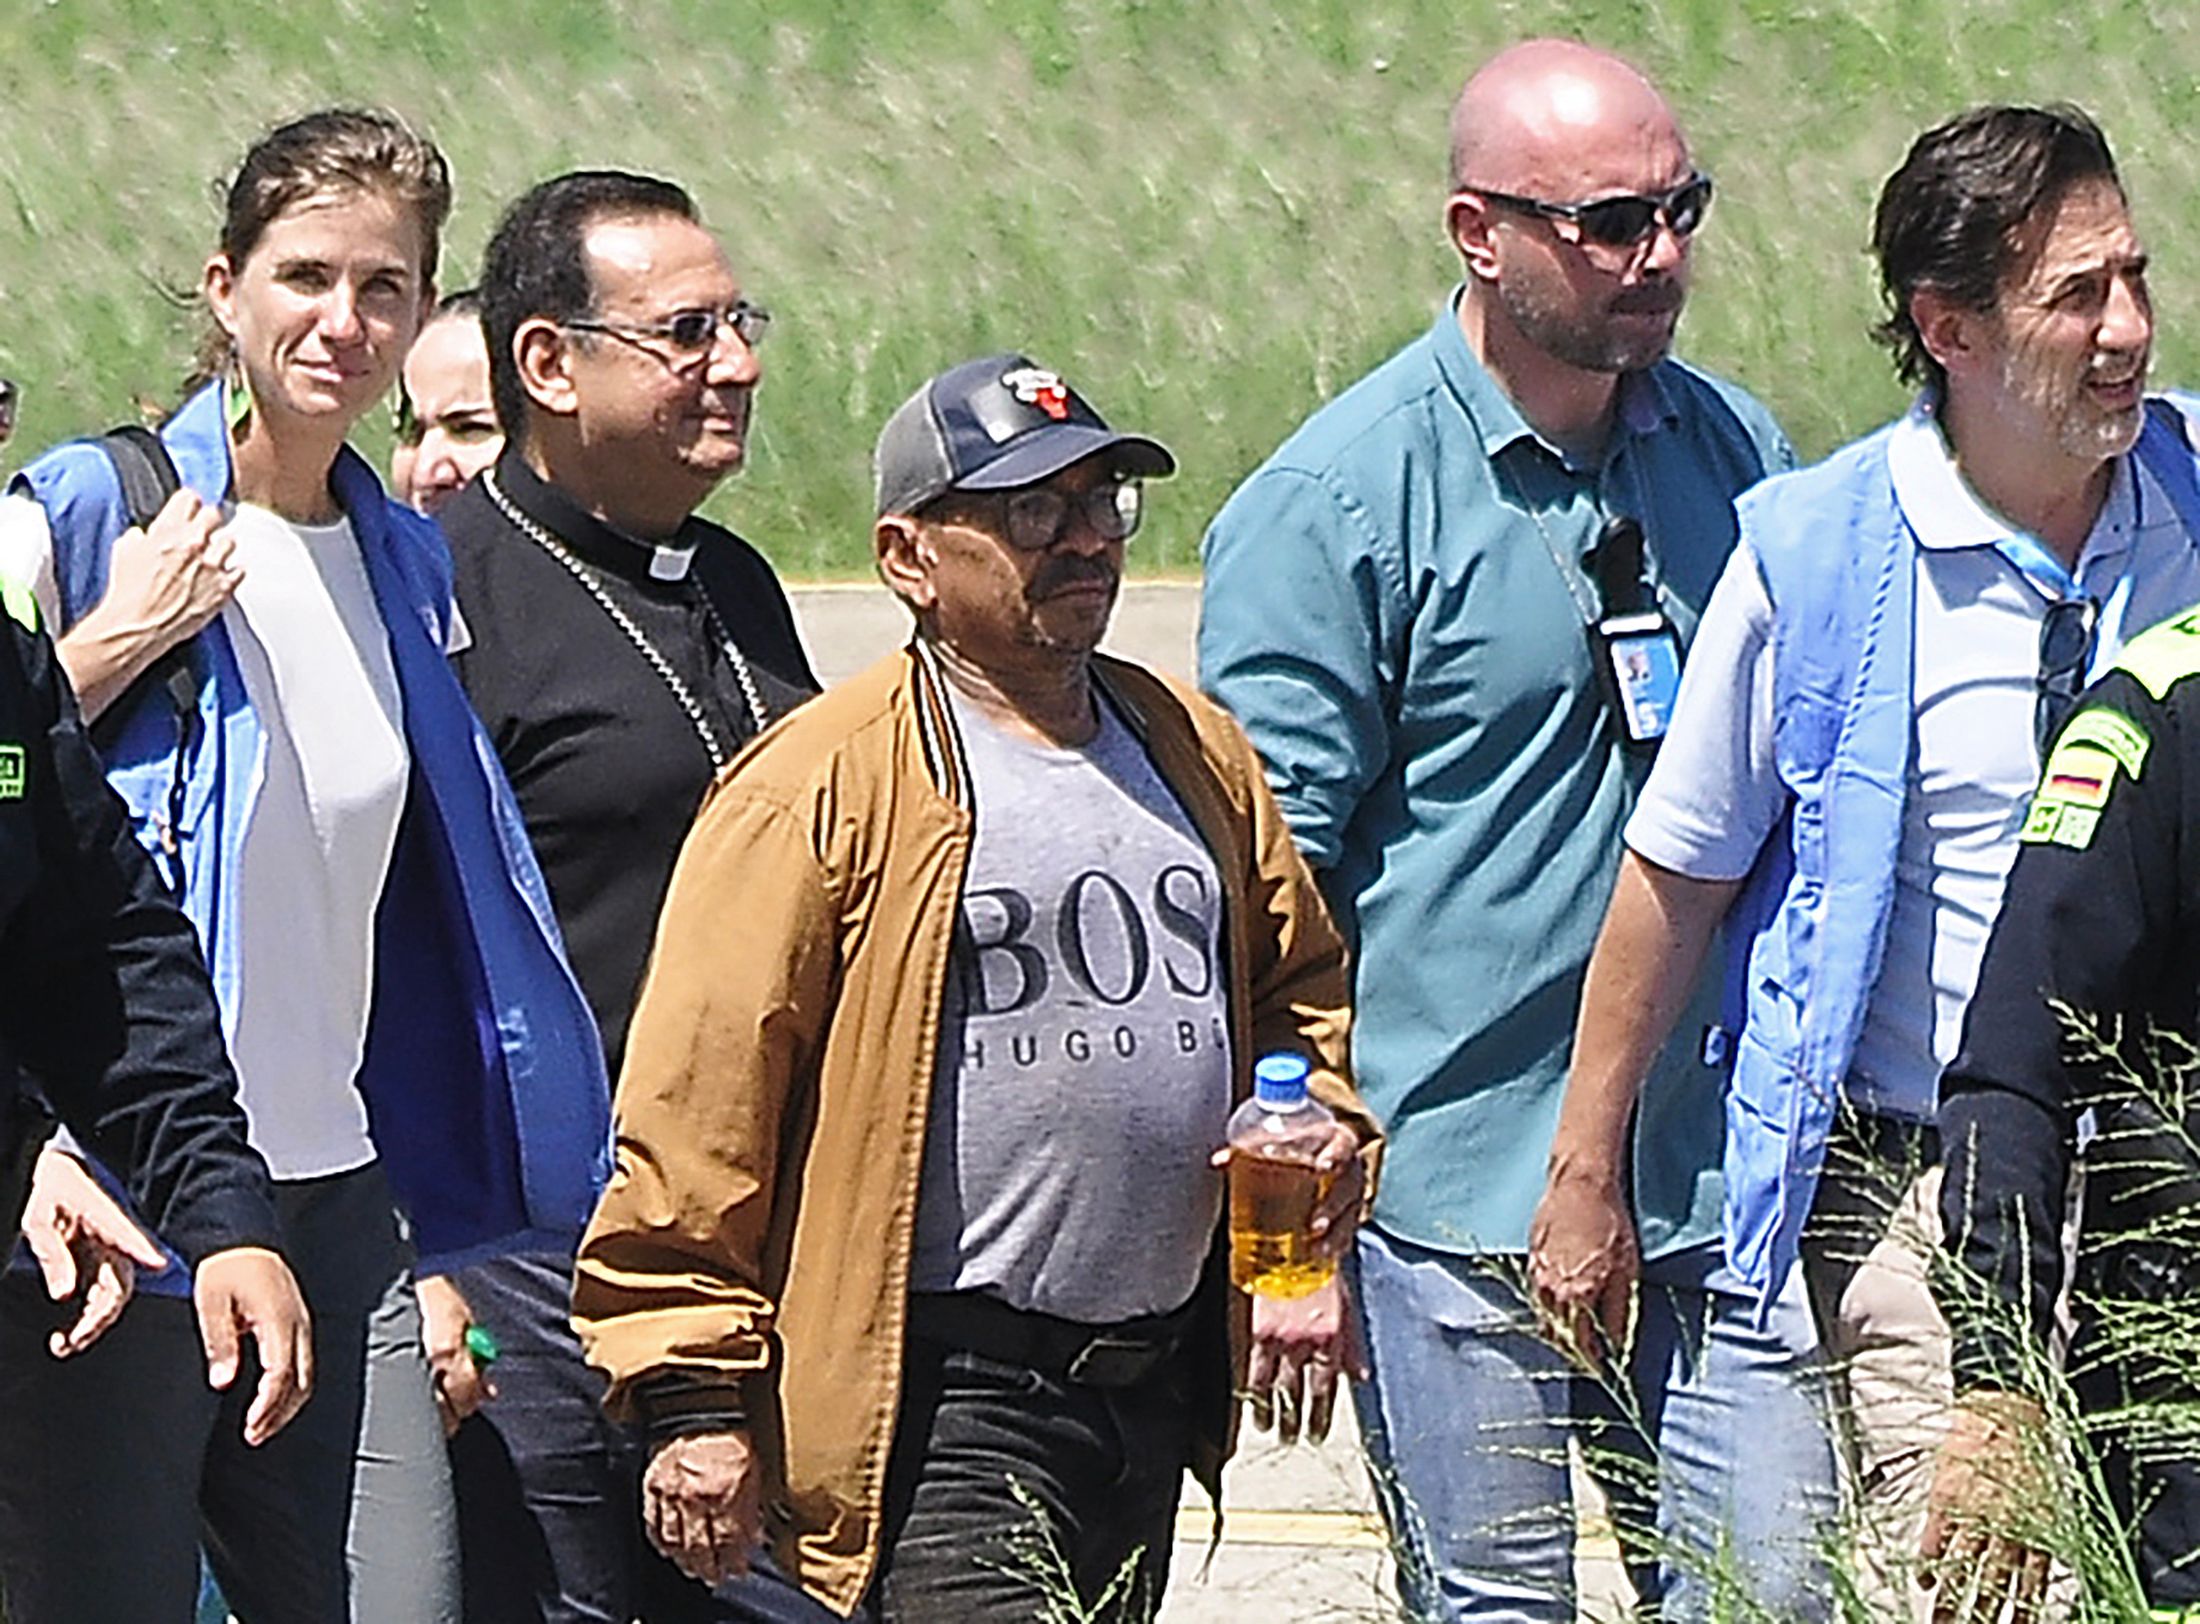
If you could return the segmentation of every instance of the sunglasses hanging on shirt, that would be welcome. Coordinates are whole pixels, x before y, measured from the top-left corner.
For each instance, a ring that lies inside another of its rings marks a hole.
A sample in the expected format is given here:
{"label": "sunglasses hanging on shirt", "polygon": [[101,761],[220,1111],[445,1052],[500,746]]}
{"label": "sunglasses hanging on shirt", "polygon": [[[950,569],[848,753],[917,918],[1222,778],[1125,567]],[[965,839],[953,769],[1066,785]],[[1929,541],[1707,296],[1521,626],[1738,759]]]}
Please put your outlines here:
{"label": "sunglasses hanging on shirt", "polygon": [[1592,566],[1603,613],[1590,627],[1594,661],[1606,675],[1623,735],[1629,745],[1653,752],[1668,730],[1680,682],[1683,655],[1677,630],[1660,609],[1644,578],[1644,531],[1636,518],[1616,515],[1605,523],[1594,549]]}
{"label": "sunglasses hanging on shirt", "polygon": [[2095,647],[2101,609],[2090,597],[2074,597],[2051,601],[2041,622],[2035,710],[2035,742],[2039,759],[2044,763],[2061,728],[2076,709],[2088,677],[2088,671]]}

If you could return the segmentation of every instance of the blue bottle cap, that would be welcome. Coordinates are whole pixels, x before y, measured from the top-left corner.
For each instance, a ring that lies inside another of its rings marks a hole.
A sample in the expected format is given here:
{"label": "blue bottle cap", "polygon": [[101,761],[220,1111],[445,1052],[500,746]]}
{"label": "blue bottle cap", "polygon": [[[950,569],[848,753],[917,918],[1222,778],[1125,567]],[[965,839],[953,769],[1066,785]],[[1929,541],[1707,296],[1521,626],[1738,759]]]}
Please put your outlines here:
{"label": "blue bottle cap", "polygon": [[1260,1103],[1290,1109],[1304,1103],[1308,1096],[1309,1063],[1303,1056],[1288,1052],[1279,1052],[1263,1056],[1254,1067],[1255,1094]]}

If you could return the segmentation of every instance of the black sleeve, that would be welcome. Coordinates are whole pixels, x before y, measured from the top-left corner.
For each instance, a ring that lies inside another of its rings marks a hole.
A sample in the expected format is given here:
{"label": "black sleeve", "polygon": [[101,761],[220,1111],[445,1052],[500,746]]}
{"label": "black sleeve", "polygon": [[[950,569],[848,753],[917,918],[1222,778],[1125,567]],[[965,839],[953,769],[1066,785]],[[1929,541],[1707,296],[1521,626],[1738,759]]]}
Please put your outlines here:
{"label": "black sleeve", "polygon": [[764,555],[746,540],[727,531],[726,545],[702,562],[701,583],[738,644],[752,660],[798,695],[812,696],[822,690],[801,641],[790,599]]}
{"label": "black sleeve", "polygon": [[2036,1357],[2047,1345],[2064,1265],[2060,1246],[2063,1202],[2071,1161],[2070,1114],[2049,1109],[2026,1094],[1970,1087],[1943,1094],[1940,1116],[1945,1162],[1942,1208],[1954,1268],[1935,1279],[1934,1291],[1953,1335],[1952,1360],[1959,1392],[1981,1387],[2026,1391],[2036,1386]]}
{"label": "black sleeve", "polygon": [[457,615],[466,625],[470,642],[450,658],[452,667],[472,706],[501,752],[504,742],[491,715],[499,709],[501,697],[497,690],[498,661],[482,658],[481,628],[496,625],[493,587],[477,539],[478,520],[466,509],[479,486],[478,480],[453,497],[438,517],[452,560],[452,593]]}
{"label": "black sleeve", "polygon": [[771,582],[771,600],[774,639],[784,651],[785,675],[790,684],[816,694],[822,687],[807,657],[790,600],[775,574],[771,574],[767,566],[766,572]]}
{"label": "black sleeve", "polygon": [[52,1108],[94,1155],[120,1175],[144,1219],[190,1262],[227,1247],[278,1243],[269,1170],[248,1141],[214,998],[194,929],[170,898],[104,775],[47,638],[5,618],[6,658],[18,663],[32,717],[45,731],[25,740],[25,784],[36,833],[38,877],[0,933],[0,1025],[10,1048],[37,1077]]}
{"label": "black sleeve", "polygon": [[1961,1052],[1942,1080],[1941,1125],[1946,1163],[1941,1209],[1952,1268],[1936,1290],[1952,1329],[1958,1388],[2021,1383],[2023,1338],[2044,1349],[2065,1272],[2059,1239],[2077,1113],[2093,1101],[2101,1085],[2100,1045],[2073,1032],[2065,1010],[2109,1036],[2136,1042],[2147,1020],[2157,975],[2181,932],[2180,822],[2183,795],[2182,748],[2171,712],[2124,672],[2114,672],[2093,690],[2058,740],[2031,808],[1969,1013]]}

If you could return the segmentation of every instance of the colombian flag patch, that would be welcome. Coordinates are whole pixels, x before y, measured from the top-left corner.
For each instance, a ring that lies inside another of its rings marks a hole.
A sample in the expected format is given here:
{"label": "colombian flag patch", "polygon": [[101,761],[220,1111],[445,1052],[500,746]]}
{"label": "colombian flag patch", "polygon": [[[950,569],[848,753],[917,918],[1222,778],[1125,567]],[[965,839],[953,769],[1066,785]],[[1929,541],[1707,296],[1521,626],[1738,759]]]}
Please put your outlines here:
{"label": "colombian flag patch", "polygon": [[2152,741],[2137,723],[2115,711],[2091,708],[2074,716],[2054,745],[2019,837],[2021,842],[2084,849],[2090,845],[2120,773],[2139,778]]}
{"label": "colombian flag patch", "polygon": [[2036,797],[2097,810],[2106,804],[2118,763],[2112,755],[2082,745],[2073,745],[2056,749]]}

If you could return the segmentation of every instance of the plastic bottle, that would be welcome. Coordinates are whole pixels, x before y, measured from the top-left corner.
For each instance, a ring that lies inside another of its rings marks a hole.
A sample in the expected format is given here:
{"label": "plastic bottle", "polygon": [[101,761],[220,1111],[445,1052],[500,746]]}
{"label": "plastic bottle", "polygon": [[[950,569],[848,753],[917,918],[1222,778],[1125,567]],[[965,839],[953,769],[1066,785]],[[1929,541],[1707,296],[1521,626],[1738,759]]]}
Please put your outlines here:
{"label": "plastic bottle", "polygon": [[1308,1092],[1309,1063],[1298,1054],[1278,1053],[1263,1057],[1254,1068],[1255,1093],[1235,1110],[1228,1125],[1231,1262],[1232,1283],[1247,1292],[1279,1298],[1303,1297],[1325,1285],[1335,1274],[1335,1259],[1317,1254],[1307,1235],[1307,1222],[1335,1176],[1318,1171],[1314,1161],[1330,1140],[1335,1116]]}

